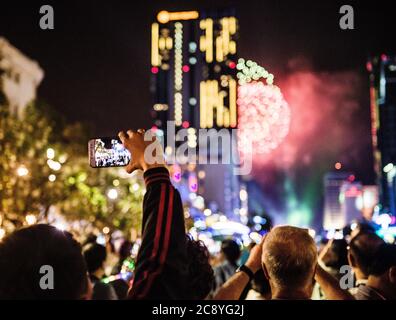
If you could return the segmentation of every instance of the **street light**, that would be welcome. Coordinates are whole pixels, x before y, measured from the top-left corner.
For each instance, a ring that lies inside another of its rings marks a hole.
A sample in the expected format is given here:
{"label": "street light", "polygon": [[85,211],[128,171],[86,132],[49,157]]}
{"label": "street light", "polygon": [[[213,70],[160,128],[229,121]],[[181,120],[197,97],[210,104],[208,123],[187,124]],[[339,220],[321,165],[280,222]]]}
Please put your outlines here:
{"label": "street light", "polygon": [[29,171],[24,165],[20,165],[17,169],[17,175],[21,177],[26,176],[29,172]]}
{"label": "street light", "polygon": [[53,159],[55,157],[55,153],[54,149],[50,148],[48,148],[46,154],[47,152],[47,158],[49,159]]}
{"label": "street light", "polygon": [[28,224],[28,225],[32,225],[36,223],[37,220],[35,215],[31,214],[27,214],[29,215],[26,215],[25,219]]}
{"label": "street light", "polygon": [[112,200],[114,200],[118,198],[118,191],[116,189],[112,188],[113,189],[109,189],[107,193],[108,198]]}
{"label": "street light", "polygon": [[47,162],[47,164],[51,169],[55,171],[59,171],[61,168],[61,164],[58,162],[51,159],[50,158]]}

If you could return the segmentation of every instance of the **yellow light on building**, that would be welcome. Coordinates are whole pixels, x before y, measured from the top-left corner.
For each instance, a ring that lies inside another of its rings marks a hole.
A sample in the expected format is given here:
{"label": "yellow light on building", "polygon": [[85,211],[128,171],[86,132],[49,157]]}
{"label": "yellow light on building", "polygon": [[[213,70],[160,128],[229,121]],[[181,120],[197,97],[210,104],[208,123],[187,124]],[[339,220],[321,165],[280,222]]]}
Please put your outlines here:
{"label": "yellow light on building", "polygon": [[224,109],[223,118],[224,116],[224,124],[223,124],[226,128],[230,127],[230,116],[229,111],[228,109]]}
{"label": "yellow light on building", "polygon": [[164,111],[168,110],[168,105],[166,104],[154,104],[153,109],[156,111]]}
{"label": "yellow light on building", "polygon": [[186,11],[176,12],[160,11],[157,15],[157,21],[164,24],[170,22],[168,21],[188,20],[194,20],[199,18],[199,14],[198,11]]}
{"label": "yellow light on building", "polygon": [[171,50],[173,45],[173,42],[171,37],[167,37],[166,40],[166,48],[167,50]]}
{"label": "yellow light on building", "polygon": [[204,36],[200,36],[199,47],[199,48],[201,52],[205,52],[206,48],[206,37]]}
{"label": "yellow light on building", "polygon": [[237,22],[235,17],[229,17],[228,20],[229,26],[228,26],[230,34],[233,35],[236,33],[237,27]]}
{"label": "yellow light on building", "polygon": [[206,128],[206,103],[207,105],[206,98],[206,82],[202,81],[200,84],[200,127],[202,128]]}
{"label": "yellow light on building", "polygon": [[236,93],[236,81],[233,79],[229,79],[227,84],[229,88],[229,106],[225,105],[225,97],[227,96],[227,92],[223,90],[220,91],[220,86],[218,80],[212,80],[202,81],[200,84],[200,128],[212,128],[214,124],[214,112],[216,119],[216,125],[219,127],[236,127],[237,123]]}
{"label": "yellow light on building", "polygon": [[211,19],[207,19],[206,38],[206,61],[209,63],[213,61],[213,20]]}
{"label": "yellow light on building", "polygon": [[229,53],[232,54],[236,54],[236,42],[234,41],[230,41],[229,44]]}
{"label": "yellow light on building", "polygon": [[222,127],[225,120],[224,117],[224,112],[227,110],[224,110],[224,94],[225,93],[221,92],[217,95],[217,111],[216,118],[217,126]]}
{"label": "yellow light on building", "polygon": [[169,12],[167,11],[161,11],[157,14],[157,18],[158,22],[162,23],[166,23],[169,22],[170,18]]}
{"label": "yellow light on building", "polygon": [[161,37],[160,37],[158,42],[158,46],[159,50],[164,50],[166,47],[166,42],[165,38]]}
{"label": "yellow light on building", "polygon": [[205,52],[206,62],[210,63],[213,62],[213,20],[209,18],[206,19],[201,21],[200,22],[200,28],[205,31],[205,35],[200,37],[200,51]]}
{"label": "yellow light on building", "polygon": [[223,43],[222,38],[223,37],[220,36],[216,37],[216,61],[220,62],[223,61],[224,54],[223,51]]}
{"label": "yellow light on building", "polygon": [[230,39],[229,22],[229,18],[224,18],[221,20],[222,28],[222,39],[223,53],[224,57],[228,55],[229,53],[229,43]]}
{"label": "yellow light on building", "polygon": [[154,23],[152,24],[151,37],[151,62],[152,66],[158,66],[160,65],[159,46],[158,48],[159,42],[159,27],[158,23]]}
{"label": "yellow light on building", "polygon": [[230,121],[229,122],[230,126],[234,128],[235,127],[237,126],[237,104],[236,99],[237,101],[236,94],[237,89],[236,86],[236,82],[234,79],[230,79],[229,82],[229,107],[230,113],[229,117]]}
{"label": "yellow light on building", "polygon": [[213,108],[215,107],[216,101],[216,94],[218,90],[217,87],[217,81],[215,80],[211,80],[213,81],[209,81],[208,92],[208,99],[207,97],[208,104],[206,110],[207,110],[207,114],[206,125],[208,128],[212,128],[214,123],[213,118]]}

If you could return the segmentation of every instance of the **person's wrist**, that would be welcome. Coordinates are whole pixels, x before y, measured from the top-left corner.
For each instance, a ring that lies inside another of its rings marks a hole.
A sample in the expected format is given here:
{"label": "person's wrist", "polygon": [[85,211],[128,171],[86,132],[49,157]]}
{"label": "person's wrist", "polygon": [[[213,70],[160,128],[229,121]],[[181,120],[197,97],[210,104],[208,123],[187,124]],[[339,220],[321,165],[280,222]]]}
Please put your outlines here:
{"label": "person's wrist", "polygon": [[[150,169],[161,167],[165,167],[165,162],[164,158],[161,158],[158,163],[157,161],[156,161],[152,163],[148,163],[146,162],[144,157],[142,157],[140,161],[139,161],[142,168],[144,172]],[[156,160],[158,160],[157,158]]]}
{"label": "person's wrist", "polygon": [[245,264],[241,265],[237,270],[237,272],[239,272],[243,273],[247,275],[250,281],[254,279],[253,278],[255,273],[255,271],[254,271],[249,267]]}
{"label": "person's wrist", "polygon": [[154,163],[156,164],[151,164],[143,163],[142,166],[143,171],[146,172],[148,170],[161,167],[165,167],[165,165],[164,164],[160,164]]}

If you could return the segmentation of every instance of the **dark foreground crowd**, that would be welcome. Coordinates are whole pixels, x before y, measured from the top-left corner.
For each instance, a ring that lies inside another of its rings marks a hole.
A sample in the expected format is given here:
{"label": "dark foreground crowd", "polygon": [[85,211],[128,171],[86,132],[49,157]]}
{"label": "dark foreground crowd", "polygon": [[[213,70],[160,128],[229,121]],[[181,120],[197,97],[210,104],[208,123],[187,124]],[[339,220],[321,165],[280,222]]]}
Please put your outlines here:
{"label": "dark foreground crowd", "polygon": [[[178,191],[171,185],[167,169],[160,163],[150,164],[145,161],[144,152],[148,144],[143,139],[144,130],[120,132],[120,139],[134,157],[126,168],[128,174],[137,169],[143,170],[146,190],[143,206],[143,218],[142,241],[136,260],[132,280],[121,279],[108,283],[101,281],[104,274],[104,263],[106,259],[106,248],[93,241],[82,246],[70,233],[45,224],[39,224],[15,231],[0,242],[0,299],[142,299],[181,300],[220,299],[232,300],[247,299],[281,299],[392,300],[396,299],[396,246],[385,242],[368,228],[357,228],[349,239],[331,240],[319,250],[307,230],[290,226],[275,227],[257,244],[251,248],[249,255],[242,265],[237,265],[241,254],[237,244],[231,240],[224,241],[222,247],[223,262],[212,268],[208,250],[202,242],[194,240],[186,234],[182,202]],[[43,270],[48,266],[53,270],[53,283],[43,287]],[[125,256],[121,251],[120,262],[114,266],[115,273],[119,272]],[[124,251],[131,252],[127,244]]]}

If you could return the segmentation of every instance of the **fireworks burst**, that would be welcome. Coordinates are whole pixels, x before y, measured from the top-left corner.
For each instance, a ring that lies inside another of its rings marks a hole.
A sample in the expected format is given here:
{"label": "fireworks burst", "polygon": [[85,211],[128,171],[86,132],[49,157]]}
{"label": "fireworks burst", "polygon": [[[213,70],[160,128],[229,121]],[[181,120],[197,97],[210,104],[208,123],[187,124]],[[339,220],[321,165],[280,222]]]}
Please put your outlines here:
{"label": "fireworks burst", "polygon": [[246,156],[249,149],[250,143],[252,147],[251,151],[255,163],[263,155],[270,153],[273,149],[277,148],[287,135],[289,131],[290,121],[290,110],[288,104],[284,98],[279,87],[275,85],[267,85],[258,81],[253,81],[239,86],[238,93],[239,120],[238,145],[242,159]]}

